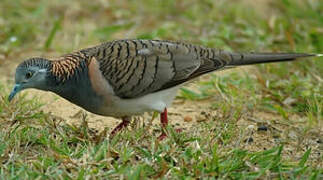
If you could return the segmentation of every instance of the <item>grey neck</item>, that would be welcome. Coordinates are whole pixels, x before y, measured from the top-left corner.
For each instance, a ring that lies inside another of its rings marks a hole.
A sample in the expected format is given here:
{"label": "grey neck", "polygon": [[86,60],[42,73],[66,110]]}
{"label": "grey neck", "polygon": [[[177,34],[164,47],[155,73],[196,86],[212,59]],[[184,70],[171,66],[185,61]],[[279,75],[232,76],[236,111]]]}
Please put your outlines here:
{"label": "grey neck", "polygon": [[50,76],[51,82],[48,90],[53,92],[64,98],[69,101],[83,108],[88,111],[93,112],[95,113],[100,105],[102,104],[102,98],[95,93],[92,88],[90,80],[88,76],[88,72],[87,68],[85,68],[77,74],[72,77],[69,79],[63,82],[58,82],[55,78],[51,77]]}

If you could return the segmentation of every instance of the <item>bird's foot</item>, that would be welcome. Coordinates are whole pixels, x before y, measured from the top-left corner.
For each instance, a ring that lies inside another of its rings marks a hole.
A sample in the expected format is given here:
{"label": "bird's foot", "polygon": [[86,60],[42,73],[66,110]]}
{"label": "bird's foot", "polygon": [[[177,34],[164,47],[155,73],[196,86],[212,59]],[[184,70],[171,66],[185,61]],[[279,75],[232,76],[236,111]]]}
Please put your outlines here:
{"label": "bird's foot", "polygon": [[[164,140],[167,136],[166,131],[165,129],[168,124],[167,110],[165,107],[164,112],[161,113],[160,116],[161,125],[163,129],[162,133],[157,139],[161,141],[162,140]],[[175,129],[175,132],[179,133],[182,132],[182,129]]]}
{"label": "bird's foot", "polygon": [[130,121],[130,117],[127,116],[122,118],[122,122],[115,127],[110,134],[110,136],[111,138],[115,136],[116,134],[129,125]]}
{"label": "bird's foot", "polygon": [[162,133],[157,139],[160,141],[165,140],[163,139],[167,138],[167,134],[164,132],[162,132]]}
{"label": "bird's foot", "polygon": [[179,129],[175,129],[176,134],[177,133],[179,133],[183,132],[183,129],[182,128],[177,128]]}

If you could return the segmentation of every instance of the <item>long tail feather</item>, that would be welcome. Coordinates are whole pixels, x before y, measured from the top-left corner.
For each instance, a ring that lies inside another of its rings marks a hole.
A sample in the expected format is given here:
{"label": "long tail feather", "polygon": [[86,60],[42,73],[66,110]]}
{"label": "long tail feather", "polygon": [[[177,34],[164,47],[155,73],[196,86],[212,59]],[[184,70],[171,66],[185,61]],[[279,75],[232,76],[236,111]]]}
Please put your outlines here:
{"label": "long tail feather", "polygon": [[231,66],[248,65],[262,63],[280,62],[283,61],[291,61],[301,58],[313,56],[322,56],[322,54],[317,54],[297,53],[232,53],[231,56],[232,61],[227,65]]}

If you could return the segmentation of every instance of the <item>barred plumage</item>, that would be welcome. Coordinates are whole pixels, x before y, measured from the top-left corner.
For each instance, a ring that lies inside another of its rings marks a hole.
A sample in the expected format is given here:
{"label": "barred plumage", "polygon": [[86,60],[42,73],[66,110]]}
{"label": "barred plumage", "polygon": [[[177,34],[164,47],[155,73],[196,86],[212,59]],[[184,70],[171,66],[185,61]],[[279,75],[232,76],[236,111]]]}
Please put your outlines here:
{"label": "barred plumage", "polygon": [[28,67],[36,65],[41,68],[48,68],[50,65],[50,61],[46,60],[45,60],[42,58],[37,57],[35,58],[31,58],[22,62],[23,63],[19,64],[17,68],[28,68]]}
{"label": "barred plumage", "polygon": [[233,53],[217,49],[209,48],[201,46],[177,42],[157,40],[118,40],[109,42],[90,48],[82,50],[78,52],[65,55],[52,62],[52,66],[51,73],[63,82],[69,79],[75,75],[75,71],[80,68],[80,62],[83,61],[88,65],[92,57],[98,61],[101,73],[113,88],[114,92],[121,98],[134,98],[165,89],[181,84],[189,80],[206,73],[229,66],[234,66],[246,64],[262,63],[266,62],[292,60],[298,57],[310,56],[310,54],[271,54]]}
{"label": "barred plumage", "polygon": [[[161,90],[170,88],[180,84],[203,74],[219,69],[223,68],[228,65],[233,66],[243,63],[247,64],[252,63],[247,60],[254,56],[260,62],[266,62],[274,55],[269,53],[266,57],[261,54],[262,59],[257,58],[258,54],[250,54],[232,53],[222,50],[178,42],[155,40],[118,40],[102,44],[85,52],[90,56],[94,56],[100,65],[100,70],[105,78],[112,86],[115,92],[119,97],[126,98],[132,98],[141,96]],[[308,56],[305,54],[285,54],[285,58],[288,57],[292,58],[300,56]],[[273,61],[282,61],[278,58]],[[240,60],[245,62],[239,62]]]}
{"label": "barred plumage", "polygon": [[86,62],[88,65],[89,59],[88,61],[84,55],[85,54],[83,54],[79,52],[75,52],[77,53],[73,53],[65,55],[57,59],[52,60],[51,62],[52,68],[51,66],[51,71],[52,75],[56,77],[58,79],[63,83],[71,78],[75,75],[76,75],[76,71],[78,71],[81,67],[80,65],[82,61]]}

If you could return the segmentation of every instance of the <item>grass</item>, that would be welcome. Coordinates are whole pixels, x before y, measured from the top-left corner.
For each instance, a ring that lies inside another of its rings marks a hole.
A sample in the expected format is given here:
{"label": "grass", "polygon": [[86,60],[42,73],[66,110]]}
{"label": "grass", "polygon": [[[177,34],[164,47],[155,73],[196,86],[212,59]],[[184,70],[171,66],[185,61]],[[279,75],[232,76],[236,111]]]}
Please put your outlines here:
{"label": "grass", "polygon": [[9,119],[1,121],[2,130],[0,134],[2,141],[0,149],[1,157],[1,179],[44,178],[83,179],[88,176],[106,178],[116,178],[121,176],[131,179],[138,179],[142,177],[160,178],[166,175],[179,178],[186,177],[205,177],[209,176],[234,179],[239,178],[245,179],[266,177],[273,178],[302,178],[309,177],[313,179],[319,178],[321,170],[306,165],[312,149],[306,151],[299,161],[295,162],[283,160],[282,155],[283,145],[259,152],[250,152],[230,145],[233,138],[237,138],[236,126],[231,120],[229,123],[216,121],[199,125],[198,130],[190,133],[183,133],[178,136],[169,128],[170,138],[164,142],[157,141],[155,134],[146,134],[145,130],[141,128],[134,131],[125,132],[110,140],[106,139],[104,133],[97,134],[84,123],[79,127],[74,127],[36,110],[40,105],[36,102],[21,98],[18,104],[12,105],[4,101],[0,104],[3,109],[2,113],[11,112],[14,106],[22,107],[19,111],[15,113],[14,121]]}
{"label": "grass", "polygon": [[126,1],[98,2],[54,1],[38,0],[34,1],[12,0],[2,0],[0,8],[0,70],[4,77],[0,84],[0,167],[0,179],[64,179],[111,178],[140,179],[144,178],[179,179],[211,178],[228,179],[323,179],[323,141],[322,137],[323,121],[323,63],[322,58],[312,58],[297,62],[260,65],[245,68],[239,71],[234,70],[209,75],[183,88],[178,95],[178,100],[195,104],[208,103],[201,115],[207,120],[195,122],[193,128],[188,128],[179,134],[174,133],[173,126],[168,127],[169,138],[161,142],[156,138],[160,132],[159,126],[140,126],[133,124],[131,130],[121,133],[111,140],[107,137],[110,126],[99,132],[88,125],[88,117],[80,118],[81,125],[77,126],[68,123],[63,119],[44,112],[40,109],[47,106],[40,99],[27,97],[28,92],[12,103],[8,103],[7,98],[12,81],[12,77],[7,76],[11,64],[15,65],[30,54],[45,55],[57,55],[96,44],[100,41],[125,38],[165,39],[180,40],[234,51],[287,51],[323,53],[323,2],[309,0],[299,1],[285,0],[265,3],[253,6],[246,1],[220,1],[202,0],[174,1],[168,0]]}

